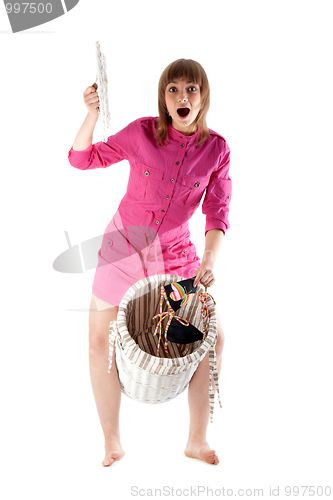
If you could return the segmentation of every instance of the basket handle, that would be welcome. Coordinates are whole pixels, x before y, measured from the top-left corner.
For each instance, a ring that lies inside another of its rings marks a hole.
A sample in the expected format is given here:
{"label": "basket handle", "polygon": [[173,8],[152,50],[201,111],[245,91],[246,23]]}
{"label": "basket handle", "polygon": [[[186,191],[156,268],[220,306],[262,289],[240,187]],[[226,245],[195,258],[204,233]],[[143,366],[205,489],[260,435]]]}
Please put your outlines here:
{"label": "basket handle", "polygon": [[214,378],[214,382],[216,390],[218,395],[218,399],[220,407],[222,408],[222,405],[220,397],[219,385],[218,378],[217,363],[216,356],[215,345],[209,349],[209,362],[210,374],[209,389],[210,411],[210,422],[213,423],[214,403],[215,397],[213,388],[212,383],[212,378]]}
{"label": "basket handle", "polygon": [[207,291],[207,287],[205,287],[205,291],[200,293],[199,294],[199,298],[201,302],[201,312],[203,323],[203,340],[205,340],[207,336],[208,327],[209,323],[209,312],[207,304],[207,298],[210,297],[213,302],[215,308],[216,304],[216,303],[214,299]]}

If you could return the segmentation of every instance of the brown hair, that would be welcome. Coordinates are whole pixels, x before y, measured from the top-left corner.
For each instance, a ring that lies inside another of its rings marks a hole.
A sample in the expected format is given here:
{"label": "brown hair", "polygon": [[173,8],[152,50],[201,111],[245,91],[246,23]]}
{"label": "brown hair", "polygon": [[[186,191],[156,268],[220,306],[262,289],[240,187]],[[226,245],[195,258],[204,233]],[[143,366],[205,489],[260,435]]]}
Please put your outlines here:
{"label": "brown hair", "polygon": [[181,78],[195,83],[200,86],[201,104],[201,108],[193,124],[200,130],[198,145],[204,142],[209,137],[209,131],[206,122],[206,117],[210,103],[210,90],[207,76],[201,65],[196,61],[189,59],[178,59],[167,66],[160,77],[158,88],[158,106],[159,116],[157,128],[157,139],[161,147],[167,143],[168,133],[168,126],[172,120],[168,113],[165,101],[165,91],[167,86],[171,81]]}

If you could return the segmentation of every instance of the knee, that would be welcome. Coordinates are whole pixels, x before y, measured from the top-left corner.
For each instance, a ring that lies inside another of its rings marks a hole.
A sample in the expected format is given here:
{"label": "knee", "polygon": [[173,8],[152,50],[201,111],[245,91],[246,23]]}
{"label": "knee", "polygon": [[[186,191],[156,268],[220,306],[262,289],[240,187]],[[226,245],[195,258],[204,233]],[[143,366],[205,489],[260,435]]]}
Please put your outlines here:
{"label": "knee", "polygon": [[99,332],[95,330],[91,329],[89,331],[89,353],[93,355],[95,354],[99,354],[105,351],[108,347],[108,337],[105,332]]}
{"label": "knee", "polygon": [[103,310],[97,310],[94,305],[95,297],[96,296],[92,295],[90,312],[89,317],[89,349],[90,353],[98,355],[108,350],[109,344],[109,329],[111,321],[116,321],[117,317],[118,307],[111,304],[110,303],[108,308]]}

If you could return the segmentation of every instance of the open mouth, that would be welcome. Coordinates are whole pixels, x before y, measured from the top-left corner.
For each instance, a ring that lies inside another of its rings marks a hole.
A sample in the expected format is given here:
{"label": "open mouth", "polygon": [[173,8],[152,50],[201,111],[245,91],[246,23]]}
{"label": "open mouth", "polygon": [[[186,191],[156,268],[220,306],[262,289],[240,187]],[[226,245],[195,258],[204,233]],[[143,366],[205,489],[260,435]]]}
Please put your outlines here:
{"label": "open mouth", "polygon": [[178,116],[185,117],[189,114],[190,110],[189,108],[185,107],[181,108],[179,108],[177,109],[177,113],[180,115]]}

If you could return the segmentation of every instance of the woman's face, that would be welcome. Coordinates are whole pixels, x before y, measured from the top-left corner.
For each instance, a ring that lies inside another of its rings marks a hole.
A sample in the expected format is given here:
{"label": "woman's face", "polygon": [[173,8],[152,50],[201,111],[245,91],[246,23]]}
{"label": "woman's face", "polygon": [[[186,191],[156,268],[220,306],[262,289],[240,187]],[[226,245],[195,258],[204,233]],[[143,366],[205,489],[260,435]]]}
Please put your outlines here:
{"label": "woman's face", "polygon": [[176,79],[167,85],[165,92],[165,100],[168,111],[172,119],[172,126],[184,135],[192,135],[196,130],[194,123],[193,123],[199,112],[201,107],[201,101],[200,88],[198,84],[192,82],[188,82],[182,79]]}

